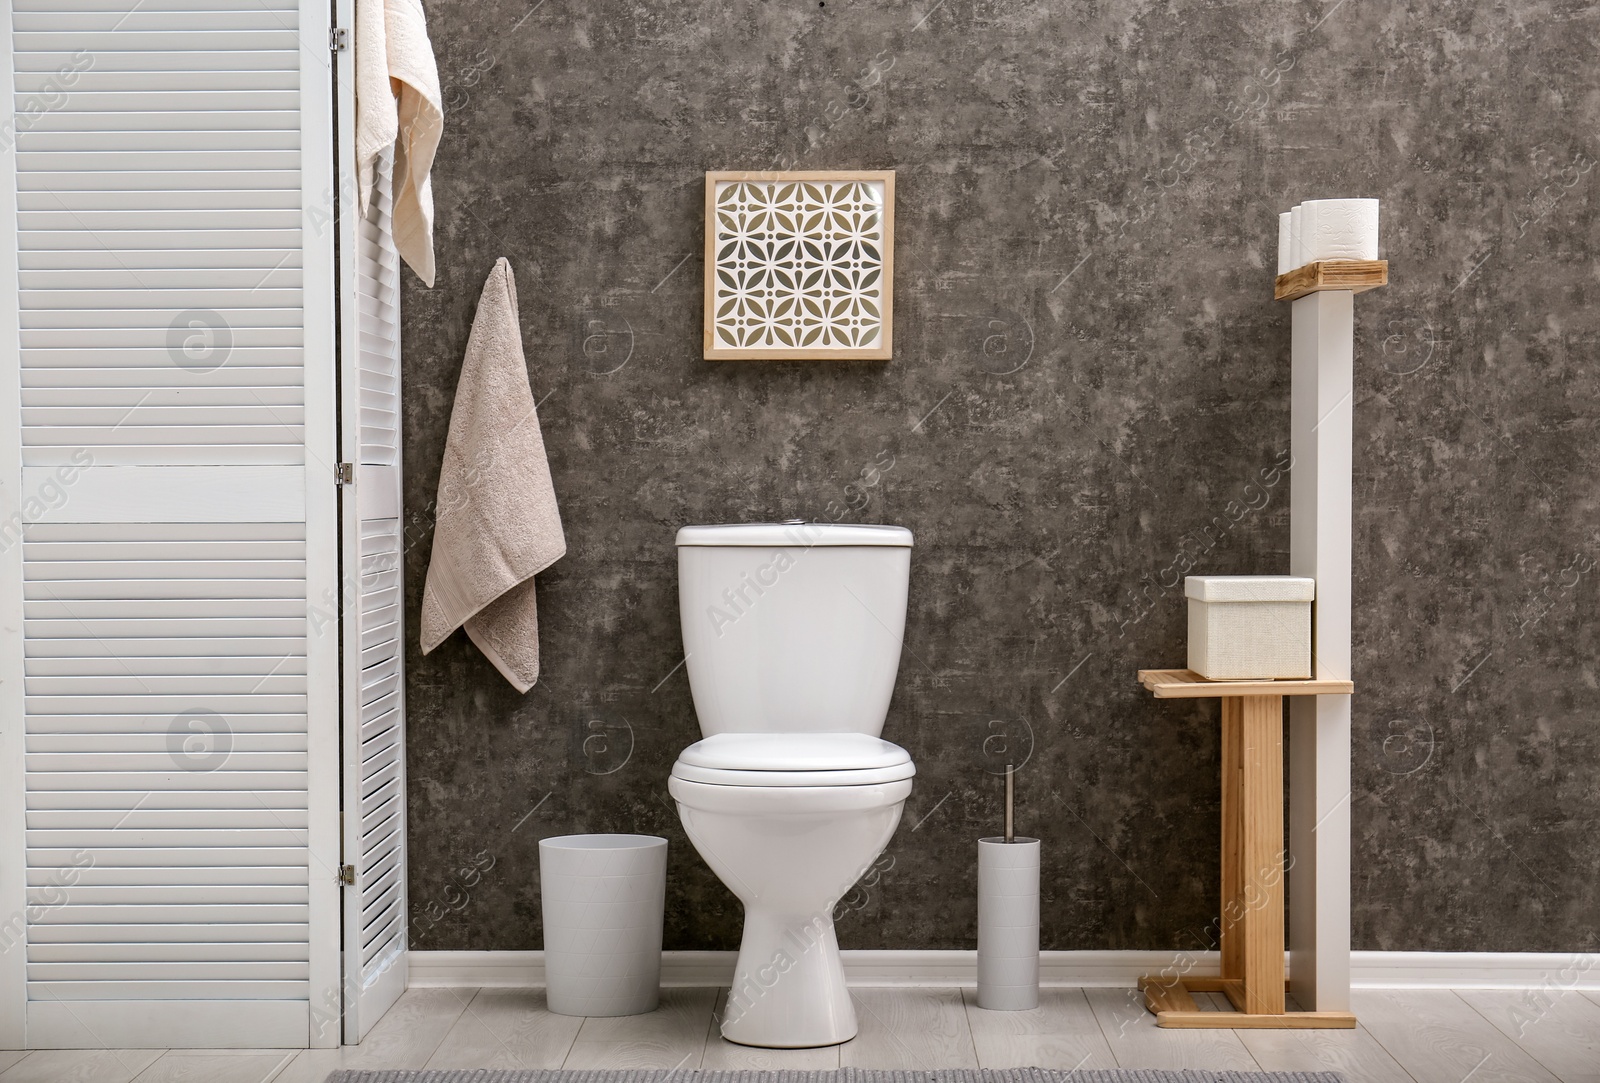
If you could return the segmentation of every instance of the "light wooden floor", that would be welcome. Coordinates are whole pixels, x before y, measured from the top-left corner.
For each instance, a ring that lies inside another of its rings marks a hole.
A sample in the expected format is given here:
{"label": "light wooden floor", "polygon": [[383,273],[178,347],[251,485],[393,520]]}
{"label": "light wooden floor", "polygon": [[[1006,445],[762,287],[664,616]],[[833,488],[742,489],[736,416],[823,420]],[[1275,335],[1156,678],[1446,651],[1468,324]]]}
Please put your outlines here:
{"label": "light wooden floor", "polygon": [[1190,1031],[1157,1029],[1131,989],[1044,990],[1041,1008],[1027,1012],[989,1012],[977,1008],[974,993],[951,989],[854,989],[861,1033],[842,1047],[796,1051],[757,1050],[725,1043],[714,1027],[724,993],[710,989],[669,989],[655,1014],[612,1019],[580,1019],[550,1014],[538,990],[417,989],[409,991],[360,1046],[334,1050],[118,1051],[0,1052],[0,1083],[319,1083],[337,1068],[554,1068],[635,1067],[776,1068],[1119,1067],[1341,1071],[1355,1083],[1600,1083],[1600,993],[1554,990],[1549,993],[1427,991],[1358,992],[1354,1004],[1362,1025],[1353,1031]]}

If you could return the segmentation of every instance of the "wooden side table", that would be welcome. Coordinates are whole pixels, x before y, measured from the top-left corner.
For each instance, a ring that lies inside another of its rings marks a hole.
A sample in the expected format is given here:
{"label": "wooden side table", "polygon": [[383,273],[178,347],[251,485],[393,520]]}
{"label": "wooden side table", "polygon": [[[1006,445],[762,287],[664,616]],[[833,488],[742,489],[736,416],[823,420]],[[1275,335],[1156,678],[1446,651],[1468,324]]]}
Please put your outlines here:
{"label": "wooden side table", "polygon": [[[1286,1010],[1284,903],[1283,744],[1283,697],[1293,695],[1352,694],[1353,682],[1334,680],[1209,681],[1188,670],[1140,670],[1139,682],[1157,698],[1221,698],[1222,864],[1221,977],[1151,976],[1139,980],[1146,1004],[1161,1027],[1227,1029],[1252,1028],[1354,1028],[1355,1014],[1343,1011],[1291,1012]],[[1193,999],[1193,992],[1221,992],[1228,997],[1235,1011],[1201,1011]]]}

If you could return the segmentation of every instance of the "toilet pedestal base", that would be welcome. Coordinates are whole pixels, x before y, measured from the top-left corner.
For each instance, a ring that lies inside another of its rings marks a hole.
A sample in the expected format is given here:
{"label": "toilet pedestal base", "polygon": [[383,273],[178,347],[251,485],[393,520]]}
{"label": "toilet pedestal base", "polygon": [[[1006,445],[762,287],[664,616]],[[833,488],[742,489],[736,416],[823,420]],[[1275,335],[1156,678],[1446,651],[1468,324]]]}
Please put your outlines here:
{"label": "toilet pedestal base", "polygon": [[840,1044],[857,1035],[857,1021],[846,983],[831,914],[776,914],[747,906],[740,952],[721,1027],[722,1036],[733,1043],[772,1048],[804,1048]]}

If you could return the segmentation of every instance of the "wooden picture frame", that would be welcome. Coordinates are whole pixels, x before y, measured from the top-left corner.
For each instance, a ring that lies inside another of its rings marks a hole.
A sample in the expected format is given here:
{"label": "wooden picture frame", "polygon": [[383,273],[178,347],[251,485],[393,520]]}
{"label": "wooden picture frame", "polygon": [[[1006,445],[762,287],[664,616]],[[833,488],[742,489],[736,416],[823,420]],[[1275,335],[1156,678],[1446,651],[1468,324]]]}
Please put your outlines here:
{"label": "wooden picture frame", "polygon": [[706,175],[703,355],[706,360],[889,360],[892,355],[894,175],[894,171],[708,171]]}

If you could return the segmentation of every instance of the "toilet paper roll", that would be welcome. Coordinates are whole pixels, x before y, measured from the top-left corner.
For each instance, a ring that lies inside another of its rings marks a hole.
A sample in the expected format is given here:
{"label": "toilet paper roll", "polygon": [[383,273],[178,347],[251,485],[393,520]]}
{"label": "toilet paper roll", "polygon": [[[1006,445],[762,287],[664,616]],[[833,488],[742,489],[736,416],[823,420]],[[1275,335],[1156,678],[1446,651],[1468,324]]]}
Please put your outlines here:
{"label": "toilet paper roll", "polygon": [[1038,1007],[1039,953],[1039,839],[1017,838],[1008,843],[1004,838],[988,838],[979,840],[978,1007],[989,1010],[1025,1010]]}
{"label": "toilet paper roll", "polygon": [[1304,263],[1326,260],[1376,260],[1378,256],[1379,204],[1378,199],[1322,199],[1305,201],[1301,206],[1300,236]]}
{"label": "toilet paper roll", "polygon": [[1303,214],[1302,205],[1296,205],[1291,211],[1290,270],[1303,266],[1306,261],[1305,257],[1302,226]]}
{"label": "toilet paper roll", "polygon": [[1281,275],[1286,273],[1294,268],[1292,246],[1292,211],[1281,212],[1278,218],[1277,274]]}

